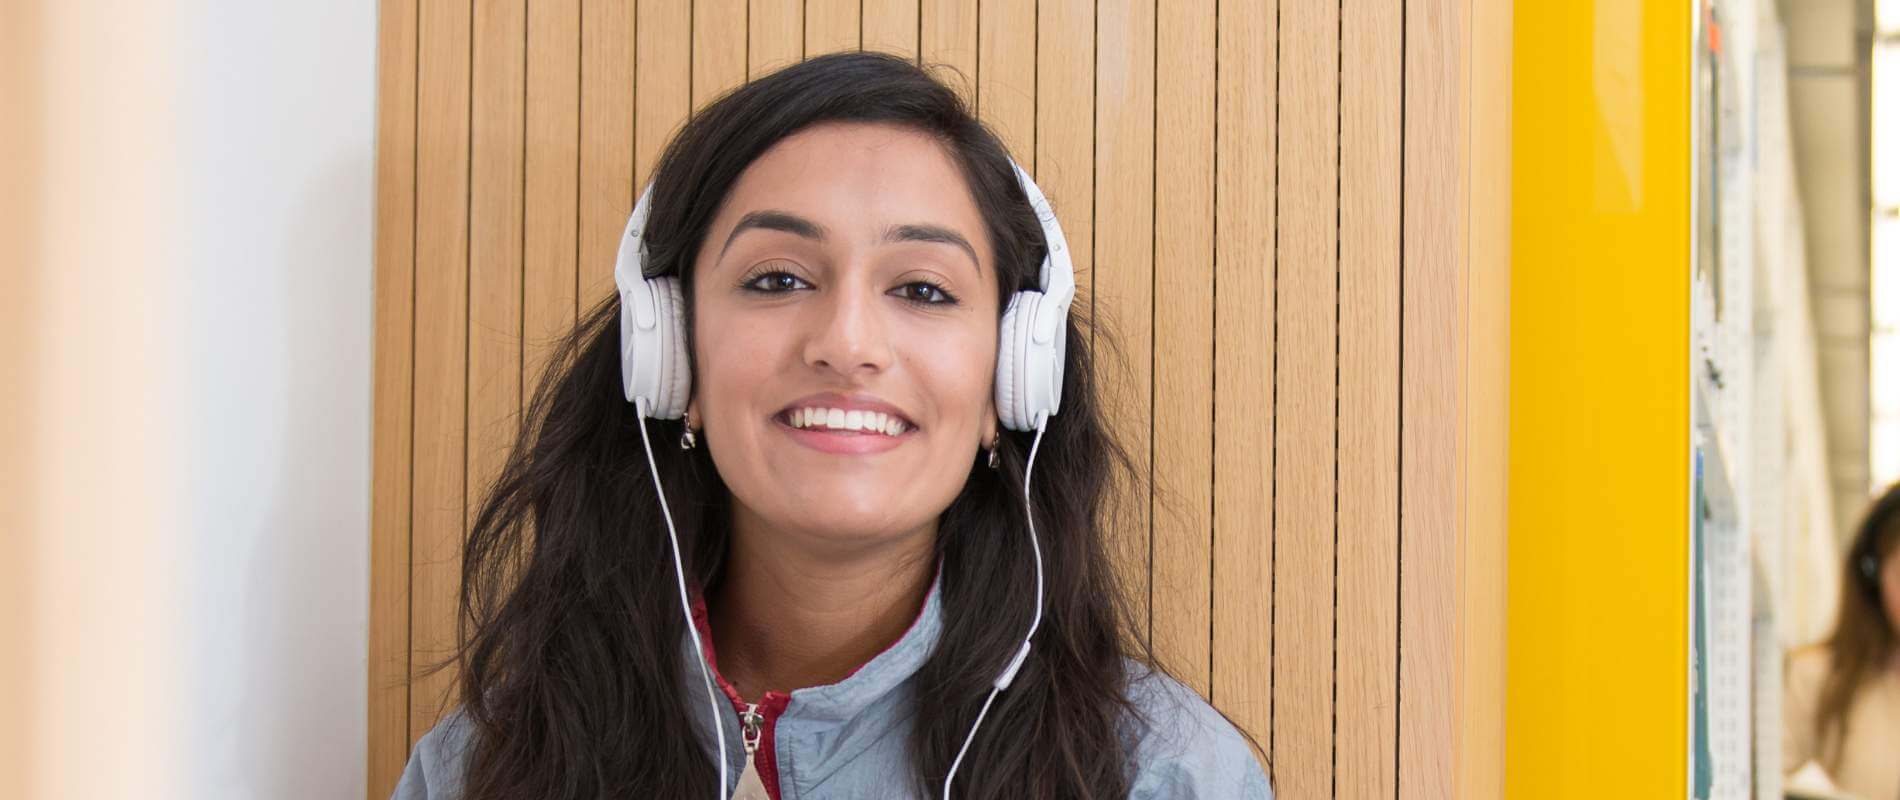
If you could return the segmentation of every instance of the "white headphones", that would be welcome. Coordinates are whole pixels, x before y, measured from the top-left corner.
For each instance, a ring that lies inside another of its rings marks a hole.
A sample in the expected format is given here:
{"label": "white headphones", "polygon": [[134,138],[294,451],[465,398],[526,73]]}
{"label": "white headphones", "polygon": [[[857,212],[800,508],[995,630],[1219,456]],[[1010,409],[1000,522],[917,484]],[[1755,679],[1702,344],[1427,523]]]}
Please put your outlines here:
{"label": "white headphones", "polygon": [[[1066,239],[1047,200],[1029,175],[1012,160],[1012,168],[1038,217],[1049,249],[1039,268],[1039,290],[1017,291],[1009,300],[999,324],[999,348],[995,380],[995,401],[1001,423],[1010,430],[1031,431],[1059,409],[1066,353],[1066,325],[1076,289],[1073,267]],[[643,233],[649,216],[652,184],[647,185],[629,218],[618,252],[614,274],[621,301],[620,333],[623,387],[626,399],[638,405],[644,401],[646,415],[662,419],[680,419],[689,401],[691,370],[685,343],[682,293],[676,276],[644,278],[645,248]]]}
{"label": "white headphones", "polygon": [[[1076,287],[1067,241],[1047,200],[1029,175],[1012,160],[1012,167],[1038,218],[1049,249],[1039,268],[1039,289],[1014,292],[1000,320],[995,396],[1000,422],[1012,430],[1035,432],[1024,472],[1023,497],[1026,511],[1031,507],[1030,482],[1046,421],[1060,406],[1066,351],[1067,322]],[[621,304],[620,335],[623,394],[643,418],[678,419],[684,414],[689,399],[691,372],[685,346],[684,300],[677,277],[644,278],[645,246],[643,234],[650,211],[652,188],[650,182],[633,209],[619,248],[614,273]],[[953,779],[996,695],[1008,687],[1026,659],[1043,615],[1044,577],[1033,514],[1026,514],[1035,567],[1037,604],[1022,646],[998,676],[945,778],[942,797],[948,800]],[[651,474],[667,526],[682,611],[696,653],[704,649],[692,619],[677,535],[660,483],[643,419],[639,427]],[[709,668],[702,658],[700,664],[719,746],[720,797],[728,780],[722,717]]]}

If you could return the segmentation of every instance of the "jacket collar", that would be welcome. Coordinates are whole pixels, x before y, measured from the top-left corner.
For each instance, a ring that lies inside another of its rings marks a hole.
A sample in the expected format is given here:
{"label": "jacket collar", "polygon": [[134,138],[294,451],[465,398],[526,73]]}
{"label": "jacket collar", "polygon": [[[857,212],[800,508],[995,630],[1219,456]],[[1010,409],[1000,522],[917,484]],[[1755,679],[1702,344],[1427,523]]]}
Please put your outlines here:
{"label": "jacket collar", "polygon": [[700,667],[702,661],[711,669],[714,679],[728,701],[741,708],[748,702],[760,702],[762,706],[780,705],[779,723],[796,723],[801,731],[822,731],[849,721],[907,681],[921,667],[934,650],[942,630],[941,589],[942,567],[941,559],[922,606],[907,631],[894,643],[835,683],[795,689],[787,695],[770,691],[765,698],[743,698],[718,670],[704,598],[695,586],[691,595],[693,619],[702,640],[703,652],[695,653],[691,636],[683,633],[680,647],[686,688],[695,703],[703,706],[703,688]]}

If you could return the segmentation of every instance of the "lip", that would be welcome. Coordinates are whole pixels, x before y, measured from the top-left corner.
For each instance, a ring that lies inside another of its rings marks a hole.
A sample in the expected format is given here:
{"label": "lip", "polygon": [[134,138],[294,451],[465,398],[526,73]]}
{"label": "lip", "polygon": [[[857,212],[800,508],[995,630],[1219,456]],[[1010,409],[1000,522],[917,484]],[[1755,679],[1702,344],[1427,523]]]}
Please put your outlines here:
{"label": "lip", "polygon": [[[886,452],[900,446],[917,433],[918,428],[909,415],[896,406],[870,395],[858,394],[818,393],[794,401],[771,416],[774,424],[795,442],[818,451],[842,455],[868,455]],[[785,414],[793,408],[818,407],[877,412],[902,419],[907,427],[904,433],[894,436],[876,433],[795,428],[785,421]]]}

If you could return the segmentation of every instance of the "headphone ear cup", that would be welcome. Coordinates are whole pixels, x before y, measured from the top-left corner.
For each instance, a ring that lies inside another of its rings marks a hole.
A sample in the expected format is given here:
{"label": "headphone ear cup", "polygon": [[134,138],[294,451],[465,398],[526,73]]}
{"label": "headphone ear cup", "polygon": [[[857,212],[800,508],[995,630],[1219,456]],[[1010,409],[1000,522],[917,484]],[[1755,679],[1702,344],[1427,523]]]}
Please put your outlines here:
{"label": "headphone ear cup", "polygon": [[684,415],[691,388],[691,374],[690,363],[686,353],[683,292],[679,281],[676,277],[667,276],[648,279],[658,306],[658,321],[657,328],[659,335],[658,404],[654,416],[663,419],[677,419]]}
{"label": "headphone ear cup", "polygon": [[1023,370],[1031,319],[1040,296],[1037,292],[1021,291],[1013,294],[1000,322],[996,382],[996,403],[999,419],[1006,429],[1021,431],[1030,429],[1033,421],[1026,419],[1025,400],[1022,394],[1025,382]]}

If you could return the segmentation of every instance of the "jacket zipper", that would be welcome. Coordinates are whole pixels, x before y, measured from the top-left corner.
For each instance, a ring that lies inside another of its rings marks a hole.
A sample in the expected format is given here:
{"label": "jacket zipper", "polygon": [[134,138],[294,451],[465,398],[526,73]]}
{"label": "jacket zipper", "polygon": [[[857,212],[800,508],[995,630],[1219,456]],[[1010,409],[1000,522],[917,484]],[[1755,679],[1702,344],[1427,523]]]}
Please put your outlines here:
{"label": "jacket zipper", "polygon": [[728,695],[738,713],[745,753],[753,758],[755,768],[769,795],[776,800],[782,797],[780,789],[774,737],[775,721],[789,704],[790,696],[783,693],[768,691],[758,703],[748,703],[739,698],[736,691],[730,691]]}
{"label": "jacket zipper", "polygon": [[759,746],[762,734],[762,718],[758,711],[758,703],[749,703],[741,715],[744,750],[749,759],[755,756]]}

